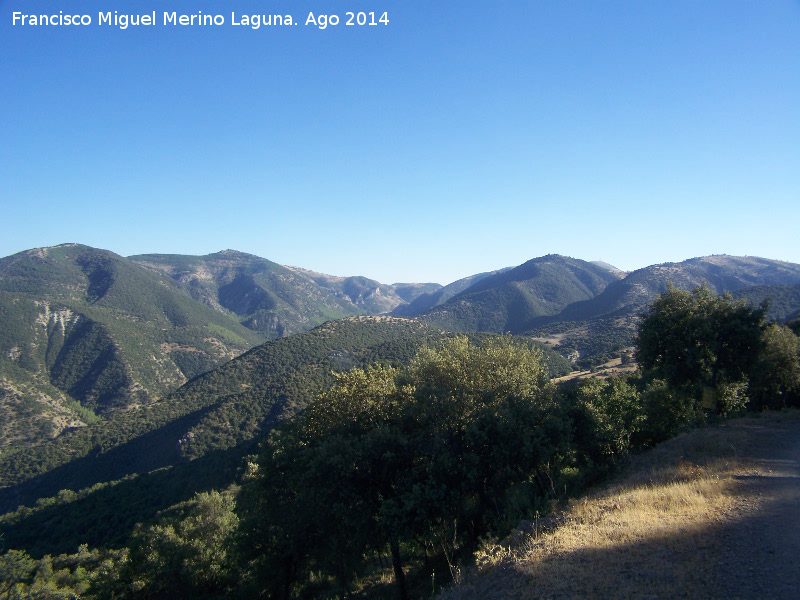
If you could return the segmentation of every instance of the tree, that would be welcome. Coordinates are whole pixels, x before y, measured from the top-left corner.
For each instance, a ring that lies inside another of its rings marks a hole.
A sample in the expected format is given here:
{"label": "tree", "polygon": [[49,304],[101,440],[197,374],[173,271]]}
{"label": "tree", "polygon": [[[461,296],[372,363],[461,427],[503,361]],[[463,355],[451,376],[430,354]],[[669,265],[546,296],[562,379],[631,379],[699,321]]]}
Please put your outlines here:
{"label": "tree", "polygon": [[555,457],[564,450],[568,436],[561,410],[544,391],[548,380],[538,350],[517,345],[509,338],[496,338],[479,347],[464,337],[458,337],[439,349],[423,349],[405,372],[406,384],[413,388],[413,401],[406,407],[412,422],[407,433],[420,457],[413,477],[416,487],[403,501],[418,512],[418,536],[435,534],[435,540],[442,548],[442,540],[456,538],[455,531],[430,532],[430,524],[440,522],[442,527],[453,529],[460,527],[460,541],[469,549],[502,518],[513,518],[504,511],[518,485],[535,486],[534,496],[541,497],[552,492],[551,470],[555,468]]}
{"label": "tree", "polygon": [[197,493],[193,499],[171,507],[157,524],[139,528],[134,532],[129,554],[121,569],[120,586],[126,590],[124,597],[214,598],[222,596],[231,587],[235,561],[232,555],[235,534],[238,526],[238,518],[234,512],[235,502],[235,488],[224,492]]}
{"label": "tree", "polygon": [[0,556],[0,598],[9,599],[13,599],[22,597],[22,593],[27,589],[27,584],[31,578],[36,565],[35,562],[26,552],[12,549]]}
{"label": "tree", "polygon": [[[377,367],[340,374],[336,385],[305,412],[267,442],[259,466],[260,499],[251,511],[254,537],[262,540],[261,569],[280,569],[298,578],[305,569],[322,569],[336,577],[344,594],[368,551],[390,552],[400,597],[406,599],[402,547],[417,544],[436,547],[449,557],[458,546],[469,547],[506,517],[518,486],[529,486],[540,498],[552,492],[551,471],[564,453],[570,434],[559,409],[543,391],[547,380],[538,350],[503,337],[478,346],[459,336],[436,349],[424,348],[405,370]],[[288,597],[294,582],[286,578],[273,588],[273,597]],[[263,579],[281,575],[273,571]]]}
{"label": "tree", "polygon": [[255,550],[260,582],[268,587],[273,598],[288,598],[293,586],[312,566],[333,573],[344,591],[359,567],[365,551],[385,546],[388,533],[377,528],[382,499],[393,496],[391,476],[406,469],[406,442],[392,425],[397,414],[399,401],[395,369],[379,366],[362,370],[358,368],[337,376],[337,384],[307,411],[271,436],[265,445],[259,462],[258,477],[247,492],[249,502],[246,545]]}
{"label": "tree", "polygon": [[663,379],[673,388],[724,414],[740,407],[747,399],[742,392],[761,353],[766,304],[754,308],[745,301],[734,301],[730,295],[718,296],[705,285],[697,287],[691,292],[686,292],[669,285],[667,290],[656,299],[644,315],[639,327],[637,345],[637,361],[650,376]]}
{"label": "tree", "polygon": [[11,550],[0,556],[0,599],[36,599],[67,600],[83,597],[95,597],[90,589],[102,576],[107,574],[106,568],[112,557],[120,554],[114,550],[108,554],[95,550],[90,551],[86,545],[81,545],[77,553],[72,555],[63,554],[53,558],[49,554],[35,561],[25,551]]}
{"label": "tree", "polygon": [[751,384],[754,407],[761,409],[780,409],[792,406],[800,406],[800,338],[788,327],[771,323],[763,332],[763,350],[759,361],[755,367]]}
{"label": "tree", "polygon": [[613,377],[606,380],[586,378],[577,385],[577,401],[586,414],[584,418],[588,418],[591,424],[583,429],[591,433],[588,437],[594,438],[592,444],[588,444],[586,439],[576,440],[584,447],[590,446],[594,451],[596,463],[604,462],[613,465],[620,456],[625,456],[632,449],[632,439],[642,430],[644,417],[642,413],[640,398],[636,387],[623,378]]}

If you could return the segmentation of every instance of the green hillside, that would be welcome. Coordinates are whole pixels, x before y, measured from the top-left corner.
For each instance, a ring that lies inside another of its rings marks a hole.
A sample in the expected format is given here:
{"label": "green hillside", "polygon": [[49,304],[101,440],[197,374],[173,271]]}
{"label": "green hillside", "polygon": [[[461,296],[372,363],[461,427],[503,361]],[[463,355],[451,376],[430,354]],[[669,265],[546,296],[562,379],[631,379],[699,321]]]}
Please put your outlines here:
{"label": "green hillside", "polygon": [[[245,455],[255,451],[255,443],[277,423],[305,408],[319,393],[333,383],[333,373],[378,362],[404,365],[424,343],[435,345],[449,336],[417,321],[385,317],[358,317],[324,324],[313,331],[269,342],[186,384],[165,399],[70,432],[49,443],[0,456],[0,512],[13,511],[20,505],[32,506],[41,498],[64,496],[47,502],[47,510],[22,511],[0,519],[6,541],[42,552],[69,551],[69,542],[80,539],[100,546],[123,540],[135,522],[152,518],[158,510],[190,497],[196,491],[223,487],[233,481]],[[566,373],[571,366],[555,353],[546,352],[550,375]],[[118,524],[112,531],[86,521],[86,513],[95,519],[104,514]],[[39,526],[55,518],[62,529],[57,536]],[[73,494],[59,494],[60,490],[87,490],[77,501]]]}
{"label": "green hillside", "polygon": [[[228,295],[221,290],[243,276],[256,281],[271,264],[255,263],[249,273],[236,252],[232,280],[200,278],[199,257],[186,257],[186,278],[101,251],[70,246],[39,251],[16,261],[0,260],[3,360],[0,387],[0,441],[8,446],[0,456],[0,535],[4,549],[21,549],[38,560],[83,548],[123,549],[108,567],[126,581],[124,597],[145,574],[150,591],[158,589],[163,574],[180,570],[175,543],[194,545],[193,522],[224,524],[228,533],[206,546],[231,553],[224,564],[227,580],[214,589],[235,589],[242,573],[251,578],[240,590],[266,590],[276,576],[298,581],[297,596],[314,596],[319,581],[340,595],[384,586],[361,579],[387,573],[388,550],[396,573],[401,551],[415,580],[436,589],[430,574],[463,562],[481,537],[513,524],[508,514],[529,515],[608,472],[632,448],[643,448],[701,417],[703,371],[692,385],[674,377],[662,388],[660,371],[641,358],[645,372],[605,381],[596,378],[555,387],[546,380],[572,370],[571,363],[548,348],[539,355],[519,346],[519,338],[498,340],[490,331],[459,336],[441,328],[435,317],[454,315],[450,328],[522,327],[545,320],[555,349],[596,356],[622,345],[638,323],[634,303],[583,321],[555,321],[576,307],[575,300],[615,287],[612,271],[553,254],[483,279],[420,318],[357,316],[325,322],[312,330],[271,340],[190,379],[173,392],[150,397],[129,363],[147,364],[147,353],[174,354],[177,336],[199,330],[206,315],[211,330],[230,324],[250,336],[230,307],[259,305],[262,291]],[[753,353],[719,351],[719,368],[744,378],[718,387],[724,411],[742,407],[744,384],[755,407],[796,403],[798,342],[787,328],[765,327],[761,312],[745,310],[749,329],[709,316],[700,348],[750,348]],[[797,266],[772,261],[710,257],[668,270],[688,280],[704,268],[721,282],[790,280]],[[751,300],[771,295],[780,315],[793,315],[798,283],[741,288]],[[370,370],[368,389],[393,390],[385,403],[361,394],[361,372],[352,372],[328,395],[338,373],[377,364],[411,368]],[[492,392],[488,380],[525,382],[535,369],[537,403],[518,402],[522,394]],[[308,425],[287,449],[303,459],[294,470],[284,465],[279,440],[299,422]],[[348,499],[360,481],[370,490],[370,513]],[[497,466],[494,456],[532,461],[515,475]],[[522,373],[497,358],[530,355]],[[301,560],[302,572],[285,575],[283,556]],[[444,430],[452,432],[454,454],[441,454]],[[650,354],[664,335],[652,335],[638,341]],[[729,301],[707,292],[710,306],[723,310]],[[133,386],[140,395],[127,404],[114,404]],[[352,277],[356,297],[373,282]],[[393,529],[375,523],[396,523],[403,538],[392,541]],[[298,509],[312,530],[297,529]],[[306,455],[307,433],[320,445]],[[327,437],[326,426],[341,421],[342,428]],[[164,571],[149,558],[159,556],[170,566]],[[372,483],[391,470],[386,486]],[[283,434],[272,434],[276,426],[290,422]],[[649,280],[639,272],[638,293]],[[335,563],[346,551],[349,565]],[[361,425],[371,432],[363,445]],[[389,384],[375,373],[393,374]],[[756,333],[765,345],[749,344]],[[395,483],[406,491],[393,498]],[[338,473],[349,473],[349,489]],[[172,582],[165,589],[190,589]],[[782,378],[770,379],[780,365]],[[435,545],[446,538],[452,547]]]}
{"label": "green hillside", "polygon": [[202,256],[148,254],[128,257],[132,262],[151,271],[163,274],[180,283],[194,299],[236,318],[241,324],[269,340],[308,330],[326,321],[370,312],[357,306],[346,297],[337,295],[319,285],[311,278],[263,258],[232,250]]}
{"label": "green hillside", "polygon": [[474,284],[483,279],[489,276],[509,270],[508,268],[495,271],[477,274],[456,281],[440,288],[423,293],[412,299],[407,300],[408,304],[402,304],[398,306],[392,311],[392,315],[397,316],[407,316],[407,317],[420,315],[431,309],[444,303],[451,298],[467,289]]}
{"label": "green hillside", "polygon": [[[218,311],[193,301],[172,280],[144,270],[112,252],[72,244],[23,252],[0,260],[0,374],[5,389],[36,386],[39,392],[18,393],[45,406],[68,408],[71,402],[100,415],[146,403],[165,395],[192,378],[223,363],[260,342],[264,339]],[[52,436],[83,419],[74,410],[74,419],[50,419]],[[2,399],[2,411],[14,415],[20,403]]]}
{"label": "green hillside", "polygon": [[772,298],[772,306],[767,317],[772,320],[789,320],[800,313],[800,296],[796,285],[800,282],[800,265],[755,257],[711,256],[691,259],[680,263],[667,263],[648,267],[630,273],[623,279],[612,283],[597,297],[570,305],[556,315],[538,317],[532,321],[530,330],[525,334],[537,338],[558,340],[557,348],[563,353],[578,351],[583,366],[599,363],[611,357],[611,353],[632,345],[639,314],[645,306],[666,290],[668,282],[681,290],[690,290],[704,282],[719,295],[729,290],[737,298],[746,298],[756,305],[768,298]]}
{"label": "green hillside", "polygon": [[437,283],[393,283],[392,287],[394,291],[403,301],[408,303],[412,302],[417,298],[425,294],[433,293],[442,288],[442,285]]}
{"label": "green hillside", "polygon": [[743,298],[756,305],[766,300],[770,301],[767,318],[782,323],[800,317],[800,284],[793,285],[773,285],[755,286],[738,290],[731,294],[736,298]]}
{"label": "green hillside", "polygon": [[42,378],[37,377],[28,371],[7,363],[0,378],[0,448],[5,449],[27,447],[37,444],[44,440],[53,438],[65,429],[79,427],[95,422],[100,419],[92,410],[84,407],[57,388]]}
{"label": "green hillside", "polygon": [[729,292],[753,286],[772,285],[786,285],[800,282],[800,265],[755,257],[737,257],[724,255],[695,258],[679,263],[666,263],[640,269],[611,285],[595,298],[568,307],[554,320],[567,321],[578,321],[614,313],[620,310],[634,313],[653,300],[659,294],[666,290],[668,282],[681,290],[689,290],[704,283],[717,293]]}
{"label": "green hillside", "polygon": [[594,297],[619,278],[608,270],[587,262],[557,255],[549,255],[531,260],[513,269],[491,275],[481,279],[443,304],[434,308],[420,318],[445,329],[456,331],[521,332],[529,328],[535,318],[557,314],[570,304]]}

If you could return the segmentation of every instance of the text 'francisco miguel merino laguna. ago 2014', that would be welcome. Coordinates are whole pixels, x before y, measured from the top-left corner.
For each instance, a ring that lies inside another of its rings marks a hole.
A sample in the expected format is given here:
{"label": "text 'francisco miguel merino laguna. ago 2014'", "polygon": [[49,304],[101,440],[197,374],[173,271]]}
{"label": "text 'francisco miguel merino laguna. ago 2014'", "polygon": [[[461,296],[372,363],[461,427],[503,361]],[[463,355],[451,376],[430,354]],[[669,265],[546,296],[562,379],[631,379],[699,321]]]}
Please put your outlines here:
{"label": "text 'francisco miguel merino laguna. ago 2014'", "polygon": [[[13,26],[89,26],[93,24],[104,26],[114,26],[124,30],[131,26],[152,26],[160,24],[164,26],[222,26],[228,24],[235,26],[245,26],[256,30],[263,26],[285,26],[300,25],[291,15],[237,15],[233,11],[229,21],[221,14],[203,14],[201,10],[196,14],[179,14],[175,12],[163,12],[163,21],[156,20],[156,11],[140,14],[120,14],[116,11],[112,12],[98,12],[96,21],[88,14],[65,14],[61,11],[57,14],[27,14],[20,12],[12,12],[12,22]],[[330,15],[309,13],[304,25],[325,29],[329,26],[335,26],[342,24],[349,26],[368,26],[389,25],[388,12],[379,13],[373,12],[346,12],[343,18],[335,14]]]}

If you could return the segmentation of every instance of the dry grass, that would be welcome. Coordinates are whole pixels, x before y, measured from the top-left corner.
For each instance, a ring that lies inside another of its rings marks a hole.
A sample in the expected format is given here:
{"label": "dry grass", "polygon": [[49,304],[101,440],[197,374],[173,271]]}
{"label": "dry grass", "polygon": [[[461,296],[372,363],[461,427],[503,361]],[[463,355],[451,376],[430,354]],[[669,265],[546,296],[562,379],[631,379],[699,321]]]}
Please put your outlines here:
{"label": "dry grass", "polygon": [[478,556],[476,573],[443,596],[448,599],[475,598],[640,598],[718,597],[713,583],[725,569],[726,546],[732,527],[758,507],[759,498],[741,494],[739,479],[759,474],[760,464],[750,459],[775,443],[774,430],[783,426],[796,432],[800,421],[796,412],[741,420],[718,427],[685,434],[638,458],[613,485],[572,503],[544,523],[525,523],[503,543],[487,545]]}
{"label": "dry grass", "polygon": [[575,371],[567,375],[552,380],[557,383],[578,379],[582,379],[592,377],[602,379],[634,372],[639,368],[637,362],[629,362],[623,366],[621,358],[616,358],[596,367],[594,371],[589,370],[585,371]]}

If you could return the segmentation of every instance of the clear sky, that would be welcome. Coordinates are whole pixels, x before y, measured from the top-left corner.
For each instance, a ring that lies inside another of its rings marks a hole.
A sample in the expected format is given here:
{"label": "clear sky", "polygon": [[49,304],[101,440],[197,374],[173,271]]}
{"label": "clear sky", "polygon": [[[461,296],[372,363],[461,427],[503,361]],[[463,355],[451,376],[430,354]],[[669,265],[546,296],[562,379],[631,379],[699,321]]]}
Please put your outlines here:
{"label": "clear sky", "polygon": [[[434,281],[444,284],[471,274],[517,264],[548,253],[603,260],[627,270],[709,254],[754,255],[800,263],[800,5],[799,1],[403,0],[310,1],[298,0],[0,0],[0,257],[36,247],[76,241],[125,255],[148,253],[204,254],[230,248],[333,275],[364,275],[383,282]],[[86,26],[14,24],[13,13],[59,15],[59,11],[92,17]],[[231,15],[290,14],[298,25],[253,27],[235,25]],[[122,28],[99,22],[98,12],[156,15],[156,24]],[[163,13],[222,15],[220,26],[163,25]],[[345,26],[347,11],[387,14],[389,24]],[[305,24],[309,14],[339,14],[340,24],[323,29]]]}

